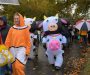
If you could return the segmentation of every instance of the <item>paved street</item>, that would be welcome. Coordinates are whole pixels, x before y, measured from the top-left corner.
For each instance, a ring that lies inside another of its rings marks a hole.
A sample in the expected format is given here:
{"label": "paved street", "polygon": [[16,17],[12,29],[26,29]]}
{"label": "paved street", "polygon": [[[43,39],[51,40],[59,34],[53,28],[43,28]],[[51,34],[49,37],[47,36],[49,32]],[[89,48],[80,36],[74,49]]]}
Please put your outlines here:
{"label": "paved street", "polygon": [[69,49],[65,50],[64,59],[64,63],[62,67],[59,71],[55,71],[51,66],[51,65],[48,64],[47,58],[44,53],[45,53],[45,51],[41,45],[40,45],[38,53],[39,57],[38,55],[38,59],[33,60],[29,60],[27,63],[26,68],[26,75],[64,75],[65,70],[63,69],[67,67],[66,62],[68,62],[68,58],[73,57],[79,57],[80,56],[79,52],[80,53],[79,51],[81,50],[77,50],[80,48],[78,48],[78,44],[74,44],[72,45],[71,45]]}

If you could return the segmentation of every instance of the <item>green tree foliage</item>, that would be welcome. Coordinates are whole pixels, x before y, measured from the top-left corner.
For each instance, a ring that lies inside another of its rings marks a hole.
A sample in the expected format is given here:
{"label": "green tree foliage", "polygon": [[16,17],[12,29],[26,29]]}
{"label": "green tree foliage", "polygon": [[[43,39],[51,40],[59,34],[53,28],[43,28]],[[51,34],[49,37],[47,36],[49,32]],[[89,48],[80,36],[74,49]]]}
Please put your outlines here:
{"label": "green tree foliage", "polygon": [[[58,13],[60,17],[63,17],[71,19],[72,23],[74,21],[78,21],[76,20],[81,19],[85,17],[87,13],[90,6],[90,0],[19,0],[20,4],[19,6],[8,5],[4,5],[5,9],[5,12],[4,10],[3,14],[8,16],[8,19],[12,20],[13,18],[13,16],[15,12],[19,12],[24,15],[28,17],[32,17],[32,18],[36,16],[37,18],[37,20],[43,20],[43,15],[49,16],[54,15],[57,13]],[[72,12],[71,12],[73,8],[76,4],[75,12],[72,14]]]}

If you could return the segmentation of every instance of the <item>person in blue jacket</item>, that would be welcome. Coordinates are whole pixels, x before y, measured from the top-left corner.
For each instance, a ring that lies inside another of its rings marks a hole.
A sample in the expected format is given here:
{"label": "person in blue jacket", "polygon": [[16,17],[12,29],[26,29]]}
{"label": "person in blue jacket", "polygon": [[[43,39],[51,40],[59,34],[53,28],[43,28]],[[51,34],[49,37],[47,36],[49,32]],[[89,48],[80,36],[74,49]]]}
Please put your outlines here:
{"label": "person in blue jacket", "polygon": [[[6,37],[10,27],[7,23],[7,21],[6,16],[1,16],[0,19],[0,32],[2,40],[2,43],[0,43],[1,44],[4,44],[6,39]],[[6,66],[0,67],[0,75],[4,75],[8,73],[9,73],[10,69],[8,65],[4,65]]]}

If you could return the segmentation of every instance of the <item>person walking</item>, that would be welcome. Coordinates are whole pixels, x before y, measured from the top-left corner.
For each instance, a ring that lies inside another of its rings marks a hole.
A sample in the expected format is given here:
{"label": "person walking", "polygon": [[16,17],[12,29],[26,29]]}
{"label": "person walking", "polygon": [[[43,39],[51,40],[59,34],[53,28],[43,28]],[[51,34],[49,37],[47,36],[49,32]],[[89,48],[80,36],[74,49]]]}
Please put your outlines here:
{"label": "person walking", "polygon": [[23,16],[19,13],[15,13],[14,18],[14,26],[11,27],[8,34],[6,39],[5,44],[9,49],[10,51],[13,55],[15,60],[12,64],[12,71],[13,69],[12,75],[25,75],[25,70],[24,72],[26,61],[27,63],[28,56],[30,53],[31,44],[30,41],[30,34],[28,26],[25,26],[24,21],[24,20]]}

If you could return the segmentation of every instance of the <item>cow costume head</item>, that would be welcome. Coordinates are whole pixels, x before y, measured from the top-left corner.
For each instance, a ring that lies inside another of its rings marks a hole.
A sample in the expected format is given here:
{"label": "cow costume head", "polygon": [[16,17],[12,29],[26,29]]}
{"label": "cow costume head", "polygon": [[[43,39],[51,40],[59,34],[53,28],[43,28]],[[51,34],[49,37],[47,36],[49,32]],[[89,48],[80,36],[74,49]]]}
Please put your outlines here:
{"label": "cow costume head", "polygon": [[28,18],[24,17],[25,25],[30,27],[30,32],[33,32],[31,33],[35,32],[36,28],[36,20],[35,22],[36,18],[37,17],[32,18]]}
{"label": "cow costume head", "polygon": [[60,33],[61,29],[61,22],[58,16],[58,13],[56,16],[52,16],[47,18],[45,15],[44,17],[45,20],[43,22],[43,30],[45,33],[45,35],[54,34]]}

